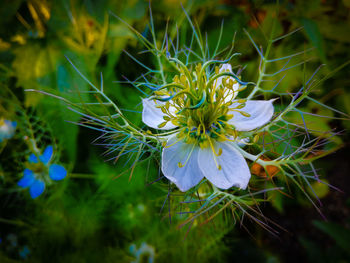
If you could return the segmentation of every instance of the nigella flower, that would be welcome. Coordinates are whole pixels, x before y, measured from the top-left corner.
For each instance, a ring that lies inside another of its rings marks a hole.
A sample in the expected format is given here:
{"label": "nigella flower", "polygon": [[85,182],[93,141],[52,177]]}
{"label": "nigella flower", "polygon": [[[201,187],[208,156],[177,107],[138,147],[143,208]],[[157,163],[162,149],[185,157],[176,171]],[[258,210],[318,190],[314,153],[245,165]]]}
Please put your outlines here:
{"label": "nigella flower", "polygon": [[245,88],[244,83],[232,71],[231,64],[224,64],[220,67],[215,67],[215,73],[206,73],[209,63],[202,65],[198,64],[192,74],[183,64],[179,63],[180,68],[180,75],[175,76],[172,83],[164,86],[155,92],[155,96],[143,100],[143,106],[142,119],[145,124],[155,129],[168,130],[162,137],[167,141],[162,151],[162,162],[161,167],[163,174],[183,192],[195,186],[205,177],[215,186],[222,189],[227,189],[233,186],[245,189],[249,181],[251,174],[247,163],[239,151],[239,145],[245,142],[248,133],[267,124],[271,119],[274,112],[273,101],[236,99],[238,92]]}
{"label": "nigella flower", "polygon": [[53,154],[53,150],[52,146],[47,146],[42,155],[38,157],[34,154],[30,154],[28,161],[29,161],[28,168],[24,169],[23,176],[17,184],[21,187],[25,188],[29,187],[30,196],[34,199],[42,194],[45,188],[45,183],[51,183],[51,180],[58,181],[63,179],[66,177],[67,173],[66,169],[62,166],[58,164],[51,164],[50,162]]}
{"label": "nigella flower", "polygon": [[4,141],[3,140],[12,138],[13,134],[14,135],[17,124],[17,122],[8,120],[0,119],[0,142]]}

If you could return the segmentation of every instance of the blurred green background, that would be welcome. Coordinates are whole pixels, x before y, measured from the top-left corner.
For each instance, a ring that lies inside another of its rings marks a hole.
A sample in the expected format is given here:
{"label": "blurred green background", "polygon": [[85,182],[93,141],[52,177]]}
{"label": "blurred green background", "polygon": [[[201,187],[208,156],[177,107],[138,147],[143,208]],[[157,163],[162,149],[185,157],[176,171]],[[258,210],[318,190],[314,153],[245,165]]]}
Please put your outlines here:
{"label": "blurred green background", "polygon": [[[175,216],[173,222],[169,222],[166,211],[161,209],[167,193],[166,188],[150,183],[158,172],[156,164],[138,166],[130,182],[127,175],[114,178],[126,168],[106,161],[102,148],[91,143],[100,133],[66,122],[79,120],[79,116],[71,111],[60,101],[25,89],[45,90],[69,98],[76,96],[72,91],[78,88],[81,92],[87,89],[87,85],[70,65],[65,56],[72,60],[79,70],[96,84],[102,71],[106,93],[124,109],[139,110],[141,92],[113,81],[134,79],[144,72],[123,50],[151,66],[155,59],[147,55],[140,56],[140,51],[145,49],[128,29],[111,12],[121,17],[145,36],[149,38],[149,2],[144,0],[58,1],[41,1],[5,0],[0,3],[0,72],[1,118],[17,120],[17,130],[13,138],[1,144],[0,183],[0,262],[152,262],[211,262],[350,262],[350,225],[349,133],[345,132],[337,139],[344,143],[344,147],[316,164],[320,174],[326,176],[329,183],[343,192],[314,184],[322,202],[321,209],[327,221],[300,195],[293,198],[275,196],[273,202],[262,206],[263,214],[284,228],[276,237],[245,219],[243,226],[220,220],[216,220],[202,226],[179,227],[177,221],[182,215]],[[258,65],[257,55],[242,29],[247,29],[258,43],[264,44],[273,20],[277,20],[277,33],[283,35],[299,27],[304,28],[276,46],[274,52],[281,57],[314,46],[313,52],[304,59],[311,59],[306,72],[312,72],[321,64],[325,64],[324,75],[350,59],[350,0],[303,0],[275,1],[182,0],[182,4],[207,37],[208,46],[216,46],[222,21],[224,21],[222,48],[230,44],[235,33],[235,51],[242,53],[239,63],[247,66],[245,76],[253,79]],[[42,145],[53,144],[61,161],[69,172],[68,178],[47,189],[42,197],[32,200],[26,191],[18,191],[16,184],[21,175],[28,152],[25,141],[28,131],[40,137]],[[326,82],[312,95],[323,103],[350,115],[350,88],[349,67],[345,67]],[[156,33],[162,38],[168,20],[178,22],[180,36],[186,37],[190,29],[184,22],[185,17],[179,1],[175,0],[151,1]],[[350,128],[348,121],[313,118],[309,121],[318,127],[343,131]],[[298,67],[289,72],[279,89],[290,91],[302,82],[302,69]],[[134,123],[141,124],[140,115],[130,112]],[[305,105],[315,114],[321,110],[313,105]],[[83,100],[88,98],[81,94]]]}

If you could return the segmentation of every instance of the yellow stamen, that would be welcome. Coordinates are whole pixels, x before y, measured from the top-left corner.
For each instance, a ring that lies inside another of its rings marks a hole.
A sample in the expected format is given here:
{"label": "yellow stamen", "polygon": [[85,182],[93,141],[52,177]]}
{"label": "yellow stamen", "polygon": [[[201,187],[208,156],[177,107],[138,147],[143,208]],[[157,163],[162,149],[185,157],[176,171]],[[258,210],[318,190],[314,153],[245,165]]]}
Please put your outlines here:
{"label": "yellow stamen", "polygon": [[193,145],[193,146],[184,163],[183,164],[180,162],[178,163],[178,167],[181,168],[185,166],[189,160],[191,156],[196,145]]}

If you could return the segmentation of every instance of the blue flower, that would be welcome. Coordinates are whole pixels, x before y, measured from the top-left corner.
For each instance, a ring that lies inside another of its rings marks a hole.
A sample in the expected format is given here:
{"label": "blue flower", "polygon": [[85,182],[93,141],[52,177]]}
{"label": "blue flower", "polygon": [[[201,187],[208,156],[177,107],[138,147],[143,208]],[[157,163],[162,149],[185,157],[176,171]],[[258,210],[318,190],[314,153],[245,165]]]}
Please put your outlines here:
{"label": "blue flower", "polygon": [[0,142],[4,141],[6,139],[10,139],[14,135],[17,124],[17,122],[13,121],[6,120],[0,119]]}
{"label": "blue flower", "polygon": [[20,258],[25,259],[27,259],[29,254],[30,254],[30,248],[29,250],[28,246],[25,245],[19,253]]}
{"label": "blue flower", "polygon": [[134,263],[139,263],[143,262],[152,263],[154,262],[155,252],[155,251],[154,247],[151,246],[144,242],[143,242],[138,250],[135,244],[130,245],[129,249],[130,253],[134,256],[136,260],[131,262]]}
{"label": "blue flower", "polygon": [[29,191],[30,195],[33,199],[41,195],[45,189],[45,184],[51,182],[51,180],[56,181],[62,180],[66,177],[67,173],[66,169],[62,166],[57,164],[50,164],[51,159],[53,154],[53,146],[47,146],[43,153],[38,158],[35,154],[31,154],[28,159],[30,168],[26,168],[23,172],[23,177],[18,181],[17,185],[23,188],[29,187]]}

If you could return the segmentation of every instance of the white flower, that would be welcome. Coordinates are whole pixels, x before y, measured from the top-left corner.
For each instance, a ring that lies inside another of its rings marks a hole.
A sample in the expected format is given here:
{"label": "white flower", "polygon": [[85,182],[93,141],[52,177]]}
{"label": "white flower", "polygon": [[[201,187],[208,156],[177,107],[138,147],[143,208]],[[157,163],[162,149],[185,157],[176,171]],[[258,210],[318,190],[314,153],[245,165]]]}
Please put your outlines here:
{"label": "white flower", "polygon": [[[229,75],[222,76],[222,72],[233,73],[230,64],[225,64],[215,71],[212,83],[203,76],[197,76],[195,87],[191,87],[190,80],[183,79],[177,82],[184,86],[192,94],[200,94],[201,89],[206,91],[205,102],[197,103],[196,107],[189,107],[189,95],[179,96],[166,102],[158,101],[154,99],[143,99],[143,106],[142,119],[145,124],[155,129],[172,130],[172,135],[167,137],[167,142],[162,152],[162,161],[161,168],[164,176],[174,183],[180,190],[184,192],[196,185],[205,177],[215,186],[222,189],[227,189],[233,186],[246,189],[251,175],[245,159],[237,149],[239,143],[238,136],[241,132],[251,131],[264,125],[270,121],[274,112],[273,101],[235,99],[240,87],[235,78]],[[201,71],[196,68],[197,74]],[[206,81],[200,82],[201,78]]]}

